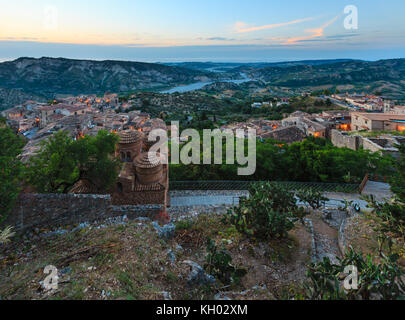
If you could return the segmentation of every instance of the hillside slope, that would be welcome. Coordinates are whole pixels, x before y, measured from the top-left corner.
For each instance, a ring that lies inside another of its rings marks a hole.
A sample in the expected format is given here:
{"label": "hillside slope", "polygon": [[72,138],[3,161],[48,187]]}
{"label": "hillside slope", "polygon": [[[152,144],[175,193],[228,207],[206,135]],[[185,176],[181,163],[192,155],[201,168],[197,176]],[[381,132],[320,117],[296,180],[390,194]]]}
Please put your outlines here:
{"label": "hillside slope", "polygon": [[34,100],[40,102],[46,102],[46,100],[43,96],[27,93],[18,89],[10,89],[0,88],[0,111],[10,108],[16,105],[21,104],[27,101],[28,100]]}
{"label": "hillside slope", "polygon": [[258,69],[254,68],[246,68],[242,70],[248,72],[252,77],[276,84],[290,86],[305,86],[316,85],[357,83],[355,82],[368,83],[375,81],[396,81],[405,80],[405,59],[393,59],[391,60],[382,60],[374,62],[354,61],[348,61],[329,64],[311,65],[300,65],[289,67],[271,67]]}
{"label": "hillside slope", "polygon": [[147,89],[163,87],[203,80],[211,74],[183,68],[166,66],[158,64],[120,61],[107,61],[73,60],[61,58],[20,58],[14,61],[5,62],[0,64],[0,88],[15,89],[20,89],[25,92],[49,96],[56,94],[105,93],[105,91],[118,92],[125,92],[140,89]]}

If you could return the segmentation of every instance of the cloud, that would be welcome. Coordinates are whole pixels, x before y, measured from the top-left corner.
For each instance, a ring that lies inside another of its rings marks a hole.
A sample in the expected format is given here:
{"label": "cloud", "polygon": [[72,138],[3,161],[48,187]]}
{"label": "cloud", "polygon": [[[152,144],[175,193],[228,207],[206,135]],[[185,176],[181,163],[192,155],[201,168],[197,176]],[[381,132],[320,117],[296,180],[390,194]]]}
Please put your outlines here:
{"label": "cloud", "polygon": [[27,37],[0,37],[0,40],[4,40],[17,41],[37,41],[41,40],[41,38]]}
{"label": "cloud", "polygon": [[343,34],[331,35],[326,37],[327,39],[331,39],[335,40],[349,38],[356,37],[360,35],[359,33],[349,33],[347,34]]}
{"label": "cloud", "polygon": [[315,18],[311,17],[309,18],[299,19],[283,23],[276,24],[272,24],[254,27],[247,27],[247,24],[243,22],[237,22],[234,27],[237,34],[238,33],[245,33],[264,30],[271,29],[300,23],[312,20]]}
{"label": "cloud", "polygon": [[310,35],[297,37],[290,38],[286,39],[284,43],[282,44],[288,45],[292,45],[297,43],[323,37],[324,35],[324,30],[331,25],[336,22],[336,20],[341,16],[339,15],[338,15],[320,27],[315,29],[308,29],[304,32],[311,33]]}
{"label": "cloud", "polygon": [[349,34],[333,35],[327,36],[323,38],[310,39],[300,40],[297,42],[326,42],[341,41],[355,37],[359,36],[361,35],[356,33],[356,34],[352,33],[354,34]]}
{"label": "cloud", "polygon": [[211,38],[206,38],[206,40],[211,41],[235,41],[235,39],[223,37],[209,37]]}

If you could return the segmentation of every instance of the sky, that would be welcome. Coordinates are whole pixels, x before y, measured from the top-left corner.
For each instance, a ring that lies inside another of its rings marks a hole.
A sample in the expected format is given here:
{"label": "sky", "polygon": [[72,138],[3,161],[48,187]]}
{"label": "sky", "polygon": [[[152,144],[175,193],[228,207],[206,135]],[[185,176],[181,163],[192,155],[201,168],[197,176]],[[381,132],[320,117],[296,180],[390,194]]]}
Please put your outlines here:
{"label": "sky", "polygon": [[370,60],[393,58],[405,58],[405,24],[403,16],[405,9],[405,0],[337,0],[333,1],[319,0],[243,0],[55,0],[0,0],[0,61],[26,57],[40,57],[44,56],[102,60],[107,59],[158,62],[191,61],[212,61],[225,62],[284,61],[314,59],[352,58]]}

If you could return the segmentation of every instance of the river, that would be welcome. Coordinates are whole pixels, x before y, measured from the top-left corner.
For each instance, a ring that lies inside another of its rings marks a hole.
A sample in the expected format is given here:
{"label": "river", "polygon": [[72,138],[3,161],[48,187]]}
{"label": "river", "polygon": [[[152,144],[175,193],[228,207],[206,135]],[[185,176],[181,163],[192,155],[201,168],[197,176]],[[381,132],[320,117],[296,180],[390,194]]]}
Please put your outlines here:
{"label": "river", "polygon": [[173,93],[182,93],[192,91],[199,90],[208,85],[218,82],[228,82],[232,83],[239,84],[251,81],[256,81],[254,80],[249,78],[244,74],[240,73],[243,79],[233,80],[225,79],[216,81],[202,82],[198,82],[188,85],[175,87],[168,90],[162,91],[160,93],[172,94]]}

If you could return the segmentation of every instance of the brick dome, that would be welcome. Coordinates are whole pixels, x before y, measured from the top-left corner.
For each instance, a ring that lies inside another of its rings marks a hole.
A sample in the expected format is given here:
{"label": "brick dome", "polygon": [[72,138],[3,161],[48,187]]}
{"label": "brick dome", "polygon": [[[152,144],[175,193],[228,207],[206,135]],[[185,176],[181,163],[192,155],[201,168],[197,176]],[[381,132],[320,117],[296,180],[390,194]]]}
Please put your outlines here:
{"label": "brick dome", "polygon": [[159,139],[156,141],[149,141],[149,137],[147,135],[144,139],[143,144],[143,149],[145,152],[149,151],[151,147],[155,145],[159,140]]}
{"label": "brick dome", "polygon": [[148,168],[154,168],[162,164],[162,160],[161,155],[155,152],[145,152],[136,157],[135,161],[134,162],[135,167],[147,169]]}
{"label": "brick dome", "polygon": [[139,132],[140,131],[126,130],[128,131],[123,131],[119,133],[120,140],[119,143],[122,144],[131,144],[141,142],[143,141],[144,137],[143,133]]}
{"label": "brick dome", "polygon": [[117,148],[117,156],[124,162],[133,162],[136,157],[141,153],[144,139],[144,135],[142,132],[131,130],[126,130],[128,131],[123,131],[118,134],[120,139]]}
{"label": "brick dome", "polygon": [[144,185],[148,185],[157,183],[161,181],[163,172],[162,156],[160,154],[153,152],[146,152],[139,155],[135,158],[134,164],[136,175],[137,180],[140,184]]}

